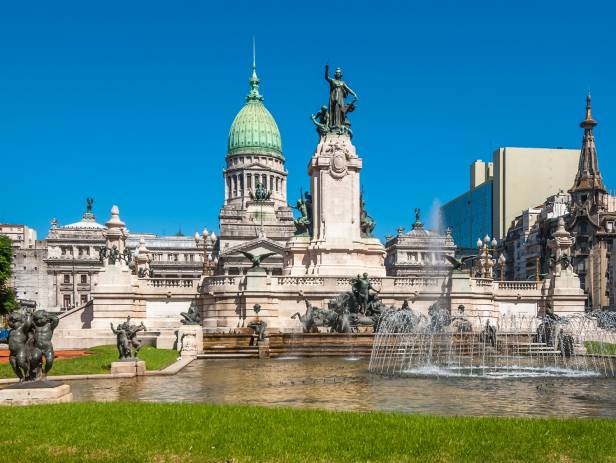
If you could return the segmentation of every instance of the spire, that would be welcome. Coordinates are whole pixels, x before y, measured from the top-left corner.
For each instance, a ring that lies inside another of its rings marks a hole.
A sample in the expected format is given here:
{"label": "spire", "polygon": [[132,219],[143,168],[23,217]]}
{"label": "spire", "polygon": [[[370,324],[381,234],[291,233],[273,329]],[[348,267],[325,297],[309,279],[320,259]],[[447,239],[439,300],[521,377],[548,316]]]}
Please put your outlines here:
{"label": "spire", "polygon": [[256,71],[256,49],[255,40],[253,36],[253,54],[252,75],[249,81],[250,90],[246,98],[247,101],[262,101],[263,99],[259,92],[259,80]]}
{"label": "spire", "polygon": [[592,117],[591,95],[590,90],[586,98],[586,115],[584,120],[580,124],[581,127],[585,129],[591,129],[598,124]]}
{"label": "spire", "polygon": [[579,124],[584,130],[583,142],[580,154],[578,169],[573,187],[568,191],[573,192],[584,190],[596,190],[606,191],[605,187],[602,181],[601,174],[599,170],[593,129],[598,123],[592,117],[591,93],[586,96],[586,110],[585,119]]}

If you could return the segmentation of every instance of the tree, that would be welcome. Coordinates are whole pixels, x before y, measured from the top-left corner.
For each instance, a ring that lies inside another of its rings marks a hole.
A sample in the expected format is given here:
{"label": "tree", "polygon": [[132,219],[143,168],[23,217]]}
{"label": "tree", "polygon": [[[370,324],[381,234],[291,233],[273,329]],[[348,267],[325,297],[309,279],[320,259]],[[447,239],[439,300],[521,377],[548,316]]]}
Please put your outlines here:
{"label": "tree", "polygon": [[10,238],[4,235],[0,235],[0,314],[6,314],[16,309],[18,305],[15,296],[14,290],[8,286],[12,271],[12,242]]}

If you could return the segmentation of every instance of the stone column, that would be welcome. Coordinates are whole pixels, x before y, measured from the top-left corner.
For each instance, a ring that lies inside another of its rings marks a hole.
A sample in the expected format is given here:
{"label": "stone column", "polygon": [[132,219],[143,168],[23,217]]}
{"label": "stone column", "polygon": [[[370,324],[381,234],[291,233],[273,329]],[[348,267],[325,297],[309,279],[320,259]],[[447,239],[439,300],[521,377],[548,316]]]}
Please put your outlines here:
{"label": "stone column", "polygon": [[329,133],[321,137],[308,168],[308,172],[311,178],[310,188],[313,202],[313,224],[312,237],[301,236],[290,238],[286,252],[288,259],[283,273],[291,275],[302,275],[309,274],[347,276],[365,272],[372,276],[385,276],[384,258],[385,252],[383,245],[377,238],[361,236],[360,221],[360,172],[363,161],[359,158],[348,134]]}

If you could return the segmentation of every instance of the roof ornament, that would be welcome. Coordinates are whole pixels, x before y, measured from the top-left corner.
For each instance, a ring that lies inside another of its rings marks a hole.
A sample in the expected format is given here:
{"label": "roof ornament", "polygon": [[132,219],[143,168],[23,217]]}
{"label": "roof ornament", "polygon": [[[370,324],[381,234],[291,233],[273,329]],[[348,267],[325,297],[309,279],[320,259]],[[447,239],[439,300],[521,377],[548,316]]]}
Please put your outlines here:
{"label": "roof ornament", "polygon": [[589,129],[599,124],[592,117],[592,107],[591,94],[589,89],[586,99],[586,113],[584,121],[580,125],[582,128]]}
{"label": "roof ornament", "polygon": [[81,218],[85,221],[91,221],[91,222],[95,221],[95,217],[93,213],[92,212],[92,207],[94,202],[94,198],[86,198],[86,211]]}
{"label": "roof ornament", "polygon": [[415,221],[413,225],[412,226],[412,230],[419,229],[423,229],[423,224],[421,221],[421,210],[420,208],[416,208],[414,209],[415,217]]}
{"label": "roof ornament", "polygon": [[263,96],[259,92],[259,84],[260,82],[256,72],[256,46],[255,39],[253,36],[253,56],[252,73],[251,77],[249,81],[250,90],[246,98],[247,101],[263,101]]}

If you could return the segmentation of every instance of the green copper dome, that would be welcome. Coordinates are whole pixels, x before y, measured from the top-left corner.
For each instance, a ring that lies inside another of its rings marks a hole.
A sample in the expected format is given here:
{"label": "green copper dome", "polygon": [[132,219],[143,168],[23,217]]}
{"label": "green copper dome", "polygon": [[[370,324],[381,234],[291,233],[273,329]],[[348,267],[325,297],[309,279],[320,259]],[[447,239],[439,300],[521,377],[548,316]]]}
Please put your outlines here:
{"label": "green copper dome", "polygon": [[271,114],[263,104],[263,98],[259,92],[259,80],[253,65],[253,74],[249,81],[250,89],[245,105],[236,116],[230,128],[228,140],[228,154],[267,154],[282,157],[281,136],[277,125]]}

